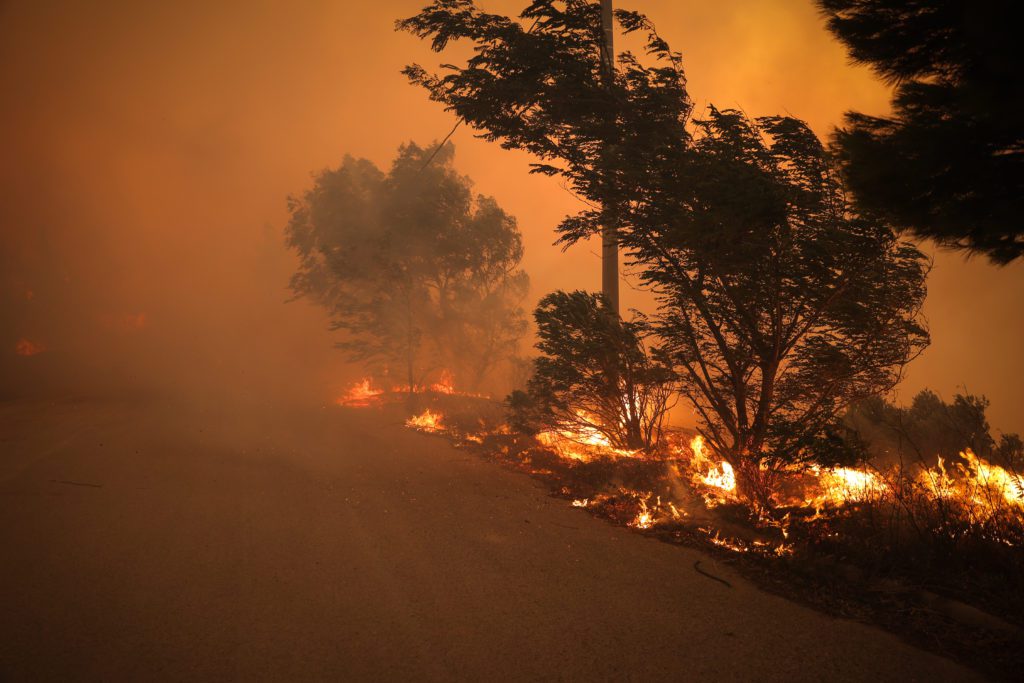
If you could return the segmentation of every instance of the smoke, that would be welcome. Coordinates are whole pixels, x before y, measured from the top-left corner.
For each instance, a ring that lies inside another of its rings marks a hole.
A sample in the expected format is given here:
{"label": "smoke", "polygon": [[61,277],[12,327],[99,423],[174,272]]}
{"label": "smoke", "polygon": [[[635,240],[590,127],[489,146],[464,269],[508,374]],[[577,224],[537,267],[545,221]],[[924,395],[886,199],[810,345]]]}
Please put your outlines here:
{"label": "smoke", "polygon": [[[424,0],[379,3],[195,1],[165,3],[8,0],[0,5],[0,270],[0,392],[3,396],[171,391],[194,397],[292,395],[319,399],[334,395],[355,373],[342,365],[322,312],[301,301],[285,305],[287,278],[295,266],[279,234],[287,219],[285,197],[311,186],[311,173],[338,164],[346,152],[386,168],[400,141],[439,139],[452,128],[452,118],[405,81],[398,71],[412,60],[431,66],[441,61],[413,37],[392,32],[393,20],[418,12]],[[812,4],[783,0],[729,0],[711,5],[622,0],[653,17],[661,34],[682,53],[696,104],[740,105],[752,115],[792,112],[825,137],[846,108],[882,114],[889,93],[867,70],[850,68],[842,48],[826,34]],[[992,399],[992,424],[1019,431],[1024,356],[1016,351],[1024,326],[1017,303],[1024,292],[1023,264],[997,270],[980,261],[964,264],[958,256],[939,256],[926,310],[935,343],[911,368],[907,396],[928,385],[948,397],[960,386]],[[552,290],[599,289],[597,250],[585,244],[564,253],[552,246],[554,224],[582,206],[552,179],[529,175],[526,155],[503,151],[462,129],[455,135],[459,169],[519,220],[526,252],[523,264],[533,284],[527,306]],[[626,286],[622,291],[624,307],[644,307],[650,299]],[[486,0],[489,11],[513,11],[526,4],[518,0]],[[34,355],[18,355],[21,340],[46,349]]]}
{"label": "smoke", "polygon": [[170,392],[197,397],[260,396],[275,392],[318,398],[344,379],[320,313],[301,303],[285,304],[287,279],[295,265],[282,240],[284,197],[294,174],[270,146],[289,149],[283,136],[255,147],[244,142],[238,121],[243,114],[231,93],[218,100],[190,79],[201,73],[200,63],[189,64],[175,33],[185,19],[143,15],[141,9],[66,5],[59,13],[20,2],[9,7],[0,38],[0,86],[7,95],[0,116],[4,157],[0,171],[0,368],[5,378],[0,390],[4,396],[45,395],[90,396],[145,392]]}

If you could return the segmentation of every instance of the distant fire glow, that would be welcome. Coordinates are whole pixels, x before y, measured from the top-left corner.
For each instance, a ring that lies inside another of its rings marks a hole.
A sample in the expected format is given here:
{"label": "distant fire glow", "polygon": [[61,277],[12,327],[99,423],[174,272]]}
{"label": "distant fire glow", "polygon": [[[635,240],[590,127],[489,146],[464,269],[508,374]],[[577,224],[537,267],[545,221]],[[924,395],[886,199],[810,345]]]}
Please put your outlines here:
{"label": "distant fire glow", "polygon": [[17,355],[29,357],[30,356],[34,356],[44,352],[47,348],[40,343],[34,342],[25,338],[20,338],[15,345],[15,352]]}

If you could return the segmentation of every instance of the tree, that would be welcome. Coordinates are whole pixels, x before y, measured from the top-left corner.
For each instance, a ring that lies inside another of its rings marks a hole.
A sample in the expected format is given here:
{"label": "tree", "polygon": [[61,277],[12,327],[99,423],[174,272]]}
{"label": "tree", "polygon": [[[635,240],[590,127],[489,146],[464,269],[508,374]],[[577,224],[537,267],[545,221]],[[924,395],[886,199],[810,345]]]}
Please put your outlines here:
{"label": "tree", "polygon": [[431,41],[432,48],[440,53],[453,41],[469,40],[475,51],[464,67],[445,65],[446,75],[432,74],[419,65],[409,65],[404,71],[411,83],[425,88],[433,99],[480,131],[481,136],[506,148],[524,150],[536,156],[533,172],[562,177],[573,192],[594,206],[594,211],[608,224],[615,224],[619,203],[635,195],[649,174],[658,174],[678,163],[686,152],[688,136],[685,125],[693,108],[686,91],[679,53],[674,53],[642,14],[618,9],[614,14],[624,32],[643,34],[646,54],[655,61],[648,67],[629,51],[618,56],[616,72],[608,76],[600,54],[604,43],[599,2],[533,0],[517,19],[483,12],[470,0],[436,0],[417,15],[396,23],[397,28]]}
{"label": "tree", "polygon": [[433,76],[417,65],[407,68],[408,76],[489,138],[541,157],[534,170],[566,178],[575,192],[596,205],[564,220],[558,228],[564,245],[598,234],[609,209],[614,212],[620,238],[643,282],[654,290],[660,306],[654,325],[681,378],[683,394],[699,414],[704,437],[735,468],[743,494],[758,505],[770,505],[774,480],[787,467],[805,461],[811,447],[837,426],[839,412],[851,402],[894,386],[904,364],[928,343],[918,312],[924,296],[925,263],[920,251],[898,240],[883,223],[852,211],[824,148],[805,124],[793,118],[765,117],[753,121],[738,112],[712,109],[705,120],[690,122],[691,106],[679,60],[643,15],[619,10],[616,15],[625,32],[643,32],[654,66],[646,66],[628,52],[620,57],[621,68],[607,87],[602,81],[596,46],[600,37],[599,8],[592,3],[537,0],[520,16],[531,28],[509,18],[481,13],[469,0],[438,0],[415,17],[398,24],[443,49],[451,39],[467,38],[476,51],[465,67],[450,66],[447,76]]}
{"label": "tree", "polygon": [[847,46],[854,61],[871,66],[886,82],[896,86],[890,116],[878,117],[850,111],[835,137],[849,183],[860,205],[920,237],[931,238],[941,245],[985,254],[995,263],[1008,263],[1024,254],[1024,119],[1024,83],[1020,76],[1024,61],[1019,45],[1019,21],[1012,3],[992,0],[816,0],[832,33]]}
{"label": "tree", "polygon": [[546,428],[588,434],[601,433],[613,446],[624,449],[654,449],[660,440],[665,416],[670,407],[676,377],[670,367],[654,356],[647,343],[651,331],[643,319],[624,322],[608,307],[602,296],[579,291],[569,293],[558,291],[543,297],[535,312],[539,339],[537,347],[544,354],[534,361],[534,373],[528,384],[529,405]]}
{"label": "tree", "polygon": [[623,242],[640,267],[643,280],[654,287],[660,304],[656,327],[682,378],[683,393],[700,416],[702,433],[715,450],[733,466],[742,492],[758,505],[770,506],[775,481],[788,468],[821,456],[820,444],[838,429],[839,414],[851,403],[892,388],[901,378],[903,366],[926,346],[929,338],[918,313],[924,301],[926,268],[923,255],[912,245],[898,241],[886,225],[851,211],[825,148],[803,122],[787,117],[764,117],[752,120],[740,113],[711,109],[708,119],[696,122],[698,132],[693,141],[695,173],[653,188],[624,215]]}
{"label": "tree", "polygon": [[290,282],[293,291],[327,308],[332,318],[331,328],[345,333],[339,345],[354,360],[399,369],[409,390],[426,383],[428,377],[442,368],[460,369],[472,385],[479,385],[497,363],[510,358],[526,325],[520,304],[529,282],[519,266],[524,248],[515,221],[490,198],[472,195],[470,180],[452,170],[453,149],[449,144],[439,150],[423,149],[411,143],[403,146],[386,176],[370,162],[346,157],[340,167],[317,174],[313,187],[300,197],[289,197],[288,243],[300,255],[300,267]]}
{"label": "tree", "polygon": [[1024,450],[1018,434],[1002,434],[998,443],[992,435],[986,414],[989,403],[986,397],[967,394],[956,394],[951,403],[947,403],[933,391],[926,389],[915,395],[907,407],[898,407],[879,397],[853,405],[844,417],[844,422],[868,442],[875,456],[885,460],[910,458],[931,467],[938,457],[948,463],[958,460],[960,453],[968,449],[981,457],[1006,467],[1019,468],[1021,455]]}

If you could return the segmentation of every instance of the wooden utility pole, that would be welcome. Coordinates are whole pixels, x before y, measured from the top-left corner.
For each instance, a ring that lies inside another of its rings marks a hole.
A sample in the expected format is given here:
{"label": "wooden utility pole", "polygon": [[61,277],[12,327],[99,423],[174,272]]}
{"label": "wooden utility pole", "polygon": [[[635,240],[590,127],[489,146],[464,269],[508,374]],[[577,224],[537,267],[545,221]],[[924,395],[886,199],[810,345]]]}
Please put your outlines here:
{"label": "wooden utility pole", "polygon": [[[609,210],[608,201],[606,198],[604,210],[604,224],[602,228],[602,292],[613,311],[619,314],[618,240],[616,226],[613,221],[614,212]],[[602,23],[604,42],[602,46],[602,61],[607,85],[611,84],[614,77],[615,61],[614,45],[613,0],[602,0]]]}

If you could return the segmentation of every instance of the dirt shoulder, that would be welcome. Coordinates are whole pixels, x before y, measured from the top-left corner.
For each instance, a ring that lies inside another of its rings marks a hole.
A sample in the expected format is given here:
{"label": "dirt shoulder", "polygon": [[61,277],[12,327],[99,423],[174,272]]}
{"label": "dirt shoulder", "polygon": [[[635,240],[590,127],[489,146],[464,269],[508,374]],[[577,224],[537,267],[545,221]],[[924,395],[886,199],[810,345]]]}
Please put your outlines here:
{"label": "dirt shoulder", "polygon": [[201,410],[171,403],[0,403],[0,541],[9,559],[0,565],[0,582],[7,596],[0,617],[0,673],[6,679],[349,679],[370,680],[519,679],[858,680],[971,680],[975,674],[864,624],[837,619],[762,591],[710,555],[613,527],[550,496],[538,483],[452,447],[443,439],[408,432],[388,413],[331,408],[217,407]]}

